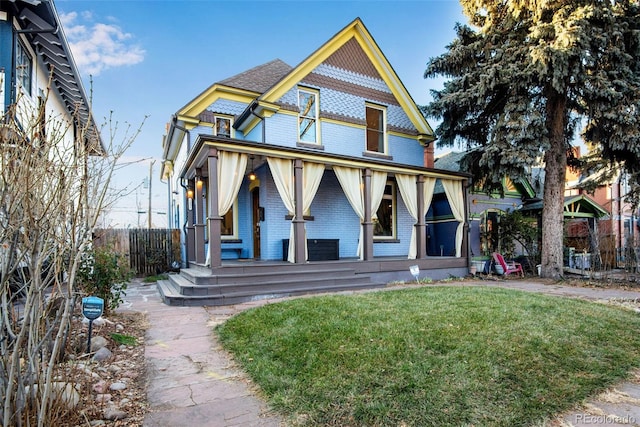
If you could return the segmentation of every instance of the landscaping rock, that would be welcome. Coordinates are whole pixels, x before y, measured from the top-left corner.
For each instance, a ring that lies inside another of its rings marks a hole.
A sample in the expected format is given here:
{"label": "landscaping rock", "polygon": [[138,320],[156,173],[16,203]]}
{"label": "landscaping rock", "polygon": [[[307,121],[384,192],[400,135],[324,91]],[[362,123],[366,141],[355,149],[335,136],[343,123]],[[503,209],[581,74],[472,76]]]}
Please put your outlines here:
{"label": "landscaping rock", "polygon": [[118,382],[111,384],[111,386],[109,388],[110,390],[115,391],[120,391],[126,389],[126,384],[122,382]]}
{"label": "landscaping rock", "polygon": [[104,419],[112,421],[119,420],[121,420],[127,418],[127,413],[124,411],[120,409],[113,407],[109,407],[111,408],[107,408],[104,412]]}
{"label": "landscaping rock", "polygon": [[106,347],[102,347],[96,352],[92,358],[93,361],[100,362],[105,361],[109,359],[113,356],[112,352],[107,348]]}
{"label": "landscaping rock", "polygon": [[90,348],[91,352],[95,352],[102,348],[107,346],[108,342],[107,339],[101,336],[95,336],[91,338],[91,343]]}

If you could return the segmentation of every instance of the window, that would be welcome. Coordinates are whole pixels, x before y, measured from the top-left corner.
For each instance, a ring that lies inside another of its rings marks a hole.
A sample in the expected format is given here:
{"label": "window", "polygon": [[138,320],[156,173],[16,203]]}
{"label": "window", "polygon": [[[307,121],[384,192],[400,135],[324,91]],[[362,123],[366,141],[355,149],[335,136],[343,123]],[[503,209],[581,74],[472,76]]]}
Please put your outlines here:
{"label": "window", "polygon": [[382,239],[395,237],[395,187],[395,183],[392,181],[388,181],[385,188],[382,200],[373,218],[373,233],[375,238]]}
{"label": "window", "polygon": [[224,239],[224,237],[234,236],[234,210],[233,205],[226,214],[222,216],[221,227],[221,235]]}
{"label": "window", "polygon": [[[220,228],[221,240],[230,240],[237,239],[238,234],[237,225],[237,218],[236,213],[238,210],[238,201],[237,197],[232,206],[226,214],[221,216]],[[207,219],[209,215],[208,208],[208,193],[204,187],[203,190],[203,204],[205,223],[205,236],[208,236],[208,223]]]}
{"label": "window", "polygon": [[216,136],[231,137],[231,119],[223,117],[215,117],[215,132]]}
{"label": "window", "polygon": [[496,251],[500,251],[499,246],[499,231],[500,211],[488,210],[481,215],[480,230],[480,241],[482,254],[490,257],[492,253]]}
{"label": "window", "polygon": [[311,143],[317,143],[317,128],[318,106],[317,101],[318,93],[305,90],[299,90],[298,93],[299,115],[298,119],[299,127],[298,139],[300,142]]}
{"label": "window", "polygon": [[32,61],[30,56],[22,44],[18,41],[16,51],[16,79],[17,83],[21,86],[26,94],[31,95],[32,77]]}
{"label": "window", "polygon": [[366,106],[366,151],[380,153],[386,153],[385,144],[385,133],[384,135],[385,124],[384,109],[371,106]]}

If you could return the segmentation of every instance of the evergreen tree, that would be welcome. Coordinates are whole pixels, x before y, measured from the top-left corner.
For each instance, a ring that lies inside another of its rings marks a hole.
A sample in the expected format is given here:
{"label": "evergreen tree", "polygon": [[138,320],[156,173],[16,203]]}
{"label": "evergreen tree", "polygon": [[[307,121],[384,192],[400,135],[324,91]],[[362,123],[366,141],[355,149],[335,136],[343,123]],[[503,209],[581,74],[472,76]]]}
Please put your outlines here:
{"label": "evergreen tree", "polygon": [[444,54],[428,61],[425,78],[443,76],[449,78],[441,91],[433,91],[434,101],[424,108],[426,115],[443,120],[436,130],[440,147],[461,144],[470,150],[461,163],[487,191],[498,189],[502,178],[507,175],[513,179],[526,176],[529,166],[542,161],[546,172],[542,218],[542,277],[558,278],[563,275],[563,214],[566,165],[579,165],[571,149],[579,130],[589,146],[597,147],[598,168],[616,163],[638,179],[640,170],[640,69],[640,21],[638,1],[598,0],[461,0],[464,13],[469,19],[469,25],[456,24],[457,36]]}

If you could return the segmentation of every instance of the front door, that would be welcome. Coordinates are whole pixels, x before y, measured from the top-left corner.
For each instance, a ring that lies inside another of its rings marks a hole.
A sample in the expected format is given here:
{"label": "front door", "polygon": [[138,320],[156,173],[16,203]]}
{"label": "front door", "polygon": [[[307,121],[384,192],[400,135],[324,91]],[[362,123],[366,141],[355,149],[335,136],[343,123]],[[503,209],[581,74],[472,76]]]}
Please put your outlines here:
{"label": "front door", "polygon": [[251,192],[252,203],[252,207],[253,241],[253,255],[254,259],[259,259],[261,255],[260,252],[260,233],[261,211],[259,199],[259,187],[255,187]]}

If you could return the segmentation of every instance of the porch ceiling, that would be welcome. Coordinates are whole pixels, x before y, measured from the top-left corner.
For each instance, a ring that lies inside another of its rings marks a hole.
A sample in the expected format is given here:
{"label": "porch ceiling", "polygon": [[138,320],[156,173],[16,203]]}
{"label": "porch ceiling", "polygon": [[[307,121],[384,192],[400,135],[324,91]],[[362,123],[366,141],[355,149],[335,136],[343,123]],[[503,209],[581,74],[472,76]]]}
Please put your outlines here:
{"label": "porch ceiling", "polygon": [[[468,180],[471,175],[463,173],[422,167],[410,166],[378,160],[373,158],[369,159],[326,153],[310,149],[285,147],[263,143],[205,135],[199,135],[184,167],[180,172],[180,178],[193,179],[196,175],[196,169],[200,169],[203,176],[208,176],[207,158],[211,155],[212,149],[250,154],[257,156],[270,156],[282,158],[300,159],[332,166],[368,167],[390,173],[398,173],[428,176],[432,177],[459,180]],[[259,166],[255,162],[254,167]]]}

